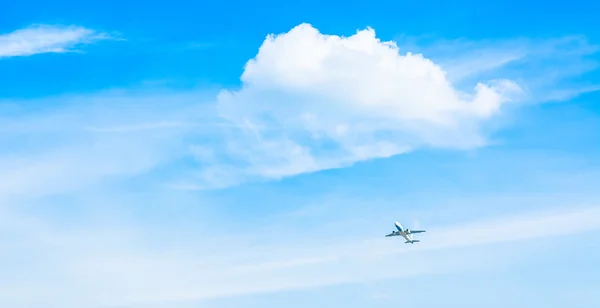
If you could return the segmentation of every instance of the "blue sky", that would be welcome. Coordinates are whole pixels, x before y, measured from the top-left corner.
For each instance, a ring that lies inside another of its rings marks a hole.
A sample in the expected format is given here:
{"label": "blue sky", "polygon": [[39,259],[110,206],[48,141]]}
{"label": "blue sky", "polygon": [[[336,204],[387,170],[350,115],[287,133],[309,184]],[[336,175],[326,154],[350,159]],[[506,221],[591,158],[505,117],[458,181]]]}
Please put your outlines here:
{"label": "blue sky", "polygon": [[[11,1],[0,10],[0,267],[0,305],[10,307],[300,307],[312,306],[387,307],[391,305],[429,307],[598,307],[600,237],[600,33],[595,2],[543,3],[508,1],[491,4],[469,1],[400,2],[396,1],[327,3],[237,2],[58,2]],[[428,229],[415,246],[385,237],[397,220],[407,227]]]}

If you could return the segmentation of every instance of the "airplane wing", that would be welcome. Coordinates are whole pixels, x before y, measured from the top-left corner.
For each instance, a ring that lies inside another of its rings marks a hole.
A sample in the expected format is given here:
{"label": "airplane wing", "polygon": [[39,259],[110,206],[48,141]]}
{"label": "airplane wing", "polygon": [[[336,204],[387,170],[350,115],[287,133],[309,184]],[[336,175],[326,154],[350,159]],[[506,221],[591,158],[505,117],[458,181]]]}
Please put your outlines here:
{"label": "airplane wing", "polygon": [[397,236],[400,234],[397,232],[393,232],[391,233],[386,235],[385,237],[388,237]]}
{"label": "airplane wing", "polygon": [[424,230],[409,230],[409,233],[411,234],[418,233],[422,233],[427,231]]}

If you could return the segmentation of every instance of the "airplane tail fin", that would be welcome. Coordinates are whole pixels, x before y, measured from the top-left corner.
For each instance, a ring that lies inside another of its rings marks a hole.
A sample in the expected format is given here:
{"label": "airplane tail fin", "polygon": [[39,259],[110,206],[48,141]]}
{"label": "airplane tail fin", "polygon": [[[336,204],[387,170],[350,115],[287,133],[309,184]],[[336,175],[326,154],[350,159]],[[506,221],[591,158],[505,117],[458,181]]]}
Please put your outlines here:
{"label": "airplane tail fin", "polygon": [[407,241],[404,243],[411,243],[412,244],[420,242],[420,240],[410,240],[412,241]]}

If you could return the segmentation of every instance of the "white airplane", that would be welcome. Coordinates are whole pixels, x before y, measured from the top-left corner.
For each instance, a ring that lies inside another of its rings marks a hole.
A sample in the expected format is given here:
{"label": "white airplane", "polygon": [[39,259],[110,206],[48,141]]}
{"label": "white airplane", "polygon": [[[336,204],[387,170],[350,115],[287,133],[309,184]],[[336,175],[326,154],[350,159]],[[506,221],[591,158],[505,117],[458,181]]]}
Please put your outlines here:
{"label": "white airplane", "polygon": [[420,242],[420,240],[414,240],[411,234],[427,232],[424,230],[414,230],[404,229],[402,225],[398,222],[395,222],[395,225],[398,230],[399,231],[392,231],[392,233],[386,235],[386,237],[398,236],[402,236],[407,241],[404,243],[410,243],[412,244],[416,242]]}

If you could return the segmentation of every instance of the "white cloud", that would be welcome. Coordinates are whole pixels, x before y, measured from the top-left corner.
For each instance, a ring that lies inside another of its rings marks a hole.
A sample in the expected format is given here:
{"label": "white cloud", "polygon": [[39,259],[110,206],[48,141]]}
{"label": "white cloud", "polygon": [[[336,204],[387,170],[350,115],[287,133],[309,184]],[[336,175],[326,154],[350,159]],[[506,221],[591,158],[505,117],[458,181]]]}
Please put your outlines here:
{"label": "white cloud", "polygon": [[28,56],[43,53],[62,53],[75,51],[75,47],[82,44],[89,44],[96,41],[110,38],[106,33],[99,33],[93,30],[77,26],[63,26],[35,25],[27,28],[18,30],[11,33],[0,35],[0,58],[20,56]]}
{"label": "white cloud", "polygon": [[504,104],[516,98],[521,89],[509,80],[493,80],[476,84],[471,93],[460,92],[449,82],[443,68],[421,55],[402,54],[393,42],[383,42],[376,38],[374,30],[369,28],[349,37],[322,34],[308,24],[302,24],[283,34],[267,36],[255,58],[248,61],[242,76],[242,89],[235,91],[222,91],[218,98],[219,115],[243,128],[229,133],[224,153],[241,164],[235,166],[246,177],[277,178],[325,169],[341,167],[369,159],[388,157],[423,147],[470,148],[486,145],[486,138],[480,130],[480,125],[500,112]]}
{"label": "white cloud", "polygon": [[518,39],[499,41],[468,41],[464,40],[442,41],[421,48],[425,55],[432,55],[431,59],[407,51],[420,49],[398,48],[395,42],[381,42],[370,27],[349,37],[322,34],[310,25],[302,24],[286,33],[268,36],[253,59],[249,60],[241,77],[242,89],[221,92],[217,103],[219,115],[237,126],[224,134],[224,143],[216,148],[224,159],[197,173],[191,183],[178,186],[188,188],[219,188],[258,178],[277,179],[289,176],[345,166],[375,158],[384,158],[423,148],[472,149],[490,144],[490,128],[511,102],[520,104],[570,98],[581,93],[598,89],[598,85],[562,84],[566,79],[591,71],[598,63],[584,59],[599,50],[580,36],[546,40]]}

